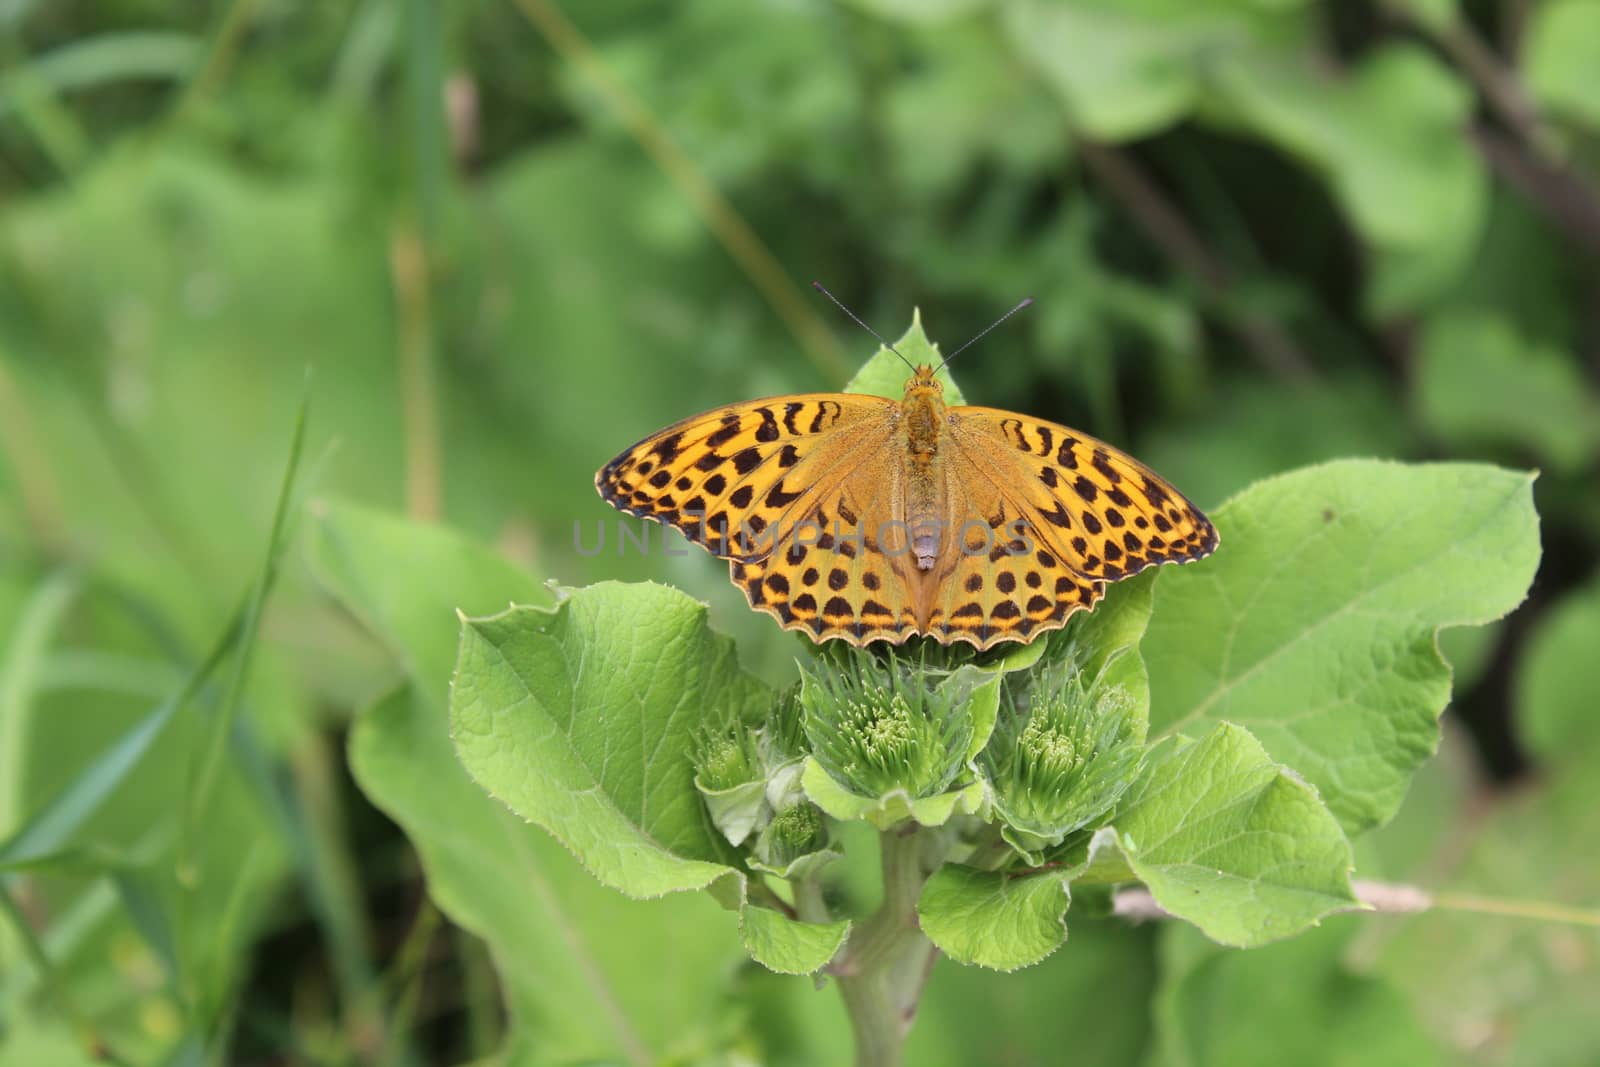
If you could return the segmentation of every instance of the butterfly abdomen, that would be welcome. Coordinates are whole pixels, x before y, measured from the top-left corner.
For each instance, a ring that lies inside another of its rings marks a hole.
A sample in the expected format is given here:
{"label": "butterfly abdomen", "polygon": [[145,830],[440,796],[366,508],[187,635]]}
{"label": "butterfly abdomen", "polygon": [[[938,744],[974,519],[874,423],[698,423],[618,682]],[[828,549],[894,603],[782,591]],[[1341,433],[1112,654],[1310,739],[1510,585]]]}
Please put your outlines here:
{"label": "butterfly abdomen", "polygon": [[906,467],[905,521],[910,535],[910,546],[918,571],[932,571],[939,551],[941,521],[945,518],[943,472],[939,454],[945,407],[936,389],[918,386],[913,380],[902,403]]}

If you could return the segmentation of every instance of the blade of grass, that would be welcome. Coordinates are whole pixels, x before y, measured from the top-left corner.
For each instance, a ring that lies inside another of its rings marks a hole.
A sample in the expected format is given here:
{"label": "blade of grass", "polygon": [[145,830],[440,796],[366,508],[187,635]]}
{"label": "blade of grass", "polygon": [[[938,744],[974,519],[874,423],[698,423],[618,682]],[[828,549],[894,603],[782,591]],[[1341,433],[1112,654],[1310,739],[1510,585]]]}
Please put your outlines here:
{"label": "blade of grass", "polygon": [[62,551],[66,543],[66,526],[54,473],[51,469],[50,455],[33,423],[29,405],[11,376],[6,363],[12,354],[0,346],[0,458],[9,464],[20,497],[21,511],[26,521],[33,544],[46,553]]}
{"label": "blade of grass", "polygon": [[393,1005],[387,1030],[383,1038],[387,1053],[384,1061],[397,1063],[408,1059],[407,1043],[417,1023],[417,1013],[422,991],[424,969],[429,950],[443,922],[441,914],[428,898],[423,897],[418,912],[396,956],[392,971],[386,983],[393,989]]}
{"label": "blade of grass", "polygon": [[6,110],[14,113],[19,122],[35,139],[44,155],[59,175],[69,179],[79,171],[91,153],[91,142],[86,132],[71,111],[61,103],[52,87],[42,79],[30,63],[22,43],[14,32],[6,32],[0,39],[0,61],[10,73],[5,79],[1,99],[10,101]]}
{"label": "blade of grass", "polygon": [[0,887],[0,908],[23,948],[30,963],[39,976],[40,981],[93,1057],[113,1064],[124,1065],[128,1062],[112,1050],[96,1035],[52,963],[22,910],[6,887]]}
{"label": "blade of grass", "polygon": [[181,883],[193,886],[199,875],[195,859],[198,826],[209,805],[219,777],[240,705],[267,597],[276,578],[295,480],[304,443],[310,393],[309,377],[297,411],[291,438],[289,455],[270,530],[263,566],[251,591],[243,617],[231,678],[221,705],[205,726],[202,751],[193,767],[186,803],[178,872]]}
{"label": "blade of grass", "polygon": [[137,766],[171,720],[198,693],[235,644],[244,622],[242,608],[224,629],[207,656],[190,674],[181,689],[121,736],[30,817],[10,838],[0,845],[0,862],[16,864],[57,851],[100,807]]}
{"label": "blade of grass", "polygon": [[442,45],[438,6],[433,0],[408,0],[405,6],[407,41],[406,73],[409,102],[415,203],[423,241],[430,243],[437,237],[450,173],[450,162],[445,111]]}
{"label": "blade of grass", "polygon": [[[277,576],[290,516],[297,503],[294,491],[306,434],[311,379],[309,371],[293,425],[288,456],[261,567],[246,602],[228,684],[219,707],[202,726],[202,735],[191,769],[180,831],[177,870],[179,888],[192,895],[201,884],[200,827],[217,789],[235,730],[266,603]],[[251,867],[263,857],[260,851],[252,851],[244,869],[233,881],[221,930],[204,942],[179,928],[181,988],[195,1031],[201,1036],[206,1062],[221,1062],[237,1007],[221,969],[223,949],[231,943],[230,930],[241,921],[247,890],[253,882]],[[195,911],[180,903],[180,922]]]}
{"label": "blade of grass", "polygon": [[78,575],[70,570],[60,570],[46,578],[25,604],[0,664],[0,834],[12,834],[22,821],[24,773],[31,705],[49,645],[82,586]]}
{"label": "blade of grass", "polygon": [[213,37],[204,64],[184,88],[172,115],[172,121],[180,120],[216,91],[229,72],[239,52],[246,33],[254,21],[261,4],[260,0],[234,0],[224,14]]}
{"label": "blade of grass", "polygon": [[0,79],[0,119],[5,119],[22,95],[24,84],[30,92],[46,91],[55,94],[99,86],[108,82],[134,79],[177,80],[187,77],[197,65],[201,54],[201,43],[190,34],[137,31],[105,34],[71,42],[32,58],[20,69],[14,69]]}
{"label": "blade of grass", "polygon": [[431,280],[429,274],[426,238],[419,230],[406,224],[397,226],[390,243],[390,262],[398,319],[398,361],[403,400],[402,407],[406,443],[405,472],[407,515],[430,521],[440,516],[442,488],[441,440],[438,421],[434,365],[434,340],[431,309]]}

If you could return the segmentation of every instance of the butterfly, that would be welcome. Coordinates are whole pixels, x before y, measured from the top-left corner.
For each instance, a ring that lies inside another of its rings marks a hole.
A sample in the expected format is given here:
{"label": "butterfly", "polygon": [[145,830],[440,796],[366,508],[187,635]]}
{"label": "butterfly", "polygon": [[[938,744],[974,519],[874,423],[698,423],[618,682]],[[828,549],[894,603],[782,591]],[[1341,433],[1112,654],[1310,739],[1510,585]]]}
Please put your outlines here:
{"label": "butterfly", "polygon": [[752,606],[816,640],[902,643],[915,634],[985,649],[1004,641],[1029,641],[1099,601],[1105,586],[1159,563],[1196,561],[1216,550],[1219,535],[1211,522],[1170,484],[1127,454],[1074,429],[1007,411],[977,406],[947,406],[934,366],[915,365],[899,402],[867,394],[827,393],[780,396],[720,407],[661,429],[620,454],[596,473],[601,498],[627,514],[667,524],[729,563],[731,575]]}

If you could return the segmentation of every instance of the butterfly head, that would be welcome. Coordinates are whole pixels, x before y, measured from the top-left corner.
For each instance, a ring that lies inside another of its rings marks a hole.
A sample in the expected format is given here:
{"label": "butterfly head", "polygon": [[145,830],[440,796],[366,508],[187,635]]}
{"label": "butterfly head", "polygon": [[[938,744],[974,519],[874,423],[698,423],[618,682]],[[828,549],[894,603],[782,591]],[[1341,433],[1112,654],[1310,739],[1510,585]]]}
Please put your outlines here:
{"label": "butterfly head", "polygon": [[905,387],[904,400],[908,402],[919,399],[935,398],[942,399],[943,389],[942,383],[936,376],[936,368],[930,365],[924,364],[916,367],[913,376],[906,381]]}

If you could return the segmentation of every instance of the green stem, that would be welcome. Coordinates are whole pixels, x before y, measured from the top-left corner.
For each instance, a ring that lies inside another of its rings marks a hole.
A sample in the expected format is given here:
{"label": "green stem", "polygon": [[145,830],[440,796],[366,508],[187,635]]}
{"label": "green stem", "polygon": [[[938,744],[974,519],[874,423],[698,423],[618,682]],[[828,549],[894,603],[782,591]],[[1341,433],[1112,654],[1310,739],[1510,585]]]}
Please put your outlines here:
{"label": "green stem", "polygon": [[820,878],[814,876],[792,880],[792,885],[796,915],[801,921],[815,923],[826,923],[832,921],[832,916],[824,897]]}
{"label": "green stem", "polygon": [[929,855],[941,838],[920,832],[915,826],[881,833],[883,896],[879,909],[855,930],[837,969],[839,989],[854,1031],[857,1067],[898,1067],[903,1061],[903,1047],[936,951],[918,927],[916,905],[925,880],[940,858]]}

